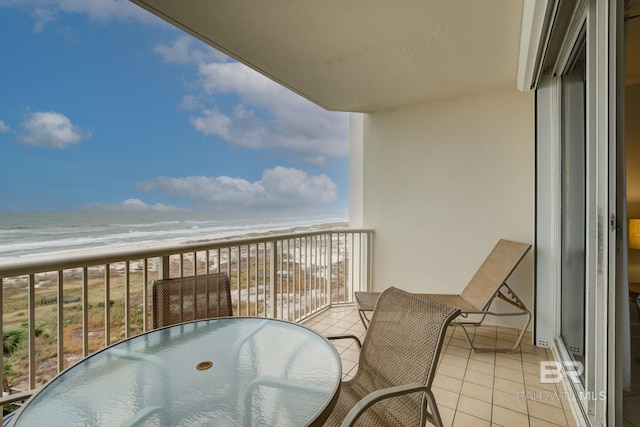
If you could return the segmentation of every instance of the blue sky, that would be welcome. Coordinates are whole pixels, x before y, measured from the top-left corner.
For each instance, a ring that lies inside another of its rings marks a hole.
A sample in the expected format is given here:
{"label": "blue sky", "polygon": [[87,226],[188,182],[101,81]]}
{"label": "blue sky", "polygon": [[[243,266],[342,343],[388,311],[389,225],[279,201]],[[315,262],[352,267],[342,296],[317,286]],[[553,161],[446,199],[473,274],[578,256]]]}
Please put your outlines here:
{"label": "blue sky", "polygon": [[306,207],[313,209],[346,210],[348,203],[348,115],[326,111],[124,0],[0,0],[0,211],[227,209],[231,210],[288,209]]}

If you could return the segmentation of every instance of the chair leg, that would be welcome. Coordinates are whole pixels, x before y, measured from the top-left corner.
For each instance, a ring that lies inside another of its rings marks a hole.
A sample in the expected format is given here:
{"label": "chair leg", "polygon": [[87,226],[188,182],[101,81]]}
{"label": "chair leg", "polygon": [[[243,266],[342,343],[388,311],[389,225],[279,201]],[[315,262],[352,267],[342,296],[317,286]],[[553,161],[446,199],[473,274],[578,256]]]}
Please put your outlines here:
{"label": "chair leg", "polygon": [[366,315],[365,312],[365,310],[362,310],[358,309],[357,311],[360,318],[366,330],[368,327],[370,320]]}
{"label": "chair leg", "polygon": [[[477,327],[481,325],[481,322],[457,322],[456,325],[460,325],[471,348],[476,352],[481,353],[483,352],[510,353],[518,351],[525,333],[531,321],[532,317],[530,311],[526,310],[525,312],[519,313],[516,315],[526,315],[527,319],[524,326],[520,330],[518,337],[515,343],[512,347],[483,347],[475,346],[465,326],[470,326]],[[515,314],[506,314],[512,316]],[[501,313],[495,315],[503,315]]]}
{"label": "chair leg", "polygon": [[[443,427],[442,420],[432,392],[431,390],[425,391],[425,395],[427,403],[426,407],[431,409],[431,412],[425,409],[426,415],[426,419],[431,422],[434,426],[439,427]],[[424,420],[422,425],[425,425]]]}

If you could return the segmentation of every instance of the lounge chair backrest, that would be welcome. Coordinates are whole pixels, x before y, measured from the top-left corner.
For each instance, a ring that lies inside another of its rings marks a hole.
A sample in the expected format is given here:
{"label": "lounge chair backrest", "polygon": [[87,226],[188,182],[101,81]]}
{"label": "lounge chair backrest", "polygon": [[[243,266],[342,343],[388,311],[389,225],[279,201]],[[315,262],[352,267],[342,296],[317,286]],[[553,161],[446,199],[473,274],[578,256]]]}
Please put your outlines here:
{"label": "lounge chair backrest", "polygon": [[153,329],[179,323],[196,320],[219,317],[232,316],[232,304],[229,279],[226,273],[213,273],[211,274],[178,278],[156,280],[153,284]]}
{"label": "lounge chair backrest", "polygon": [[460,296],[467,302],[479,310],[485,310],[492,300],[495,295],[530,249],[532,245],[500,239],[496,245],[467,285]]}

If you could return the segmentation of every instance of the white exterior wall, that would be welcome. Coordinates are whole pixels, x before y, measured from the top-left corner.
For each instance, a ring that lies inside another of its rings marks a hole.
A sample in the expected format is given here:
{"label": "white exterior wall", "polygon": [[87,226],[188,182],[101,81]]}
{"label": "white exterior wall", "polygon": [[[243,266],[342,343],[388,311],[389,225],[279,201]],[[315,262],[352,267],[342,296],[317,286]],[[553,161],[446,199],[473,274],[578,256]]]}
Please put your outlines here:
{"label": "white exterior wall", "polygon": [[[460,293],[500,237],[534,244],[534,102],[532,93],[522,93],[514,90],[364,115],[361,141],[352,141],[352,146],[363,146],[363,175],[362,226],[374,229],[373,288],[381,291],[392,285],[412,292]],[[533,309],[533,255],[529,253],[509,283],[529,307]],[[352,165],[352,182],[358,182],[359,165]],[[351,161],[358,162],[356,155]]]}
{"label": "white exterior wall", "polygon": [[350,176],[349,185],[349,226],[353,228],[359,228],[363,227],[363,135],[363,114],[357,113],[350,113],[349,118],[350,141],[349,148],[349,172]]}

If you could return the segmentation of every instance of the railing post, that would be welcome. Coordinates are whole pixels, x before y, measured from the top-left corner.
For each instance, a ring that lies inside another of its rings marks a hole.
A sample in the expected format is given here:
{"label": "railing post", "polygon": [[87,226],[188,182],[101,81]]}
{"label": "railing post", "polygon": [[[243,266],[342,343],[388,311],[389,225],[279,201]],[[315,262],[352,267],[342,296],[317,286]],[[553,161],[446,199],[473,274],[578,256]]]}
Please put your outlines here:
{"label": "railing post", "polygon": [[[356,255],[355,242],[355,233],[350,233],[349,235],[350,239],[347,239],[347,235],[345,233],[345,254],[349,254],[348,255],[349,266],[348,273],[349,271],[348,280],[345,279],[345,287],[346,289],[345,296],[347,300],[346,302],[353,302],[354,298],[355,284],[355,277],[360,275],[355,273],[355,259]],[[357,256],[360,256],[359,252]]]}
{"label": "railing post", "polygon": [[36,381],[35,374],[36,376],[36,368],[35,364],[36,360],[35,335],[35,274],[29,274],[28,303],[28,333],[29,335],[28,340],[29,378],[29,388],[34,390]]}
{"label": "railing post", "polygon": [[356,240],[356,235],[354,232],[351,236],[351,242],[349,251],[351,260],[350,276],[351,280],[351,291],[349,294],[349,301],[354,303],[354,292],[368,290],[366,281],[368,264],[366,247],[368,234],[364,232],[358,232]]}
{"label": "railing post", "polygon": [[89,278],[88,267],[86,266],[82,268],[82,328],[83,334],[82,338],[83,348],[83,357],[87,357],[89,353],[88,332],[88,321],[89,317],[88,312],[89,308],[88,297],[88,284]]}
{"label": "railing post", "polygon": [[365,291],[370,291],[374,289],[372,287],[373,279],[373,232],[366,232],[367,239],[366,252],[366,286]]}
{"label": "railing post", "polygon": [[269,244],[270,257],[269,276],[269,287],[270,291],[269,298],[270,303],[269,312],[269,317],[276,318],[276,305],[277,297],[276,274],[276,260],[277,256],[276,249],[276,242],[272,240]]}
{"label": "railing post", "polygon": [[130,338],[130,322],[131,324],[130,313],[131,309],[130,304],[130,261],[126,260],[125,263],[124,289],[125,296],[124,299],[124,318],[125,338]]}
{"label": "railing post", "polygon": [[65,327],[64,318],[64,274],[63,270],[58,270],[57,275],[57,332],[58,340],[57,344],[58,372],[64,371],[64,325]]}
{"label": "railing post", "polygon": [[328,302],[328,306],[331,306],[333,301],[332,294],[332,240],[333,234],[330,232],[326,234],[328,238],[326,251],[326,259],[325,278],[327,287],[325,291],[329,298]]}
{"label": "railing post", "polygon": [[105,347],[110,345],[111,339],[110,335],[111,333],[110,322],[111,324],[110,315],[110,288],[111,284],[110,277],[110,264],[106,264],[104,267],[104,325],[104,339]]}
{"label": "railing post", "polygon": [[[4,279],[0,275],[0,336],[0,345],[4,350],[4,337],[3,310],[3,306],[4,302],[3,299]],[[2,391],[4,394],[4,385],[5,381],[4,372],[4,362],[3,364],[4,356],[0,360],[0,379],[2,386]],[[0,409],[4,410],[2,406],[0,406]]]}
{"label": "railing post", "polygon": [[142,278],[141,279],[142,283],[143,299],[142,308],[143,306],[143,331],[149,331],[148,310],[149,306],[148,285],[148,258],[145,257],[143,260]]}
{"label": "railing post", "polygon": [[[170,278],[170,259],[169,255],[165,255],[158,258],[159,265],[158,266],[158,279],[166,279]],[[181,277],[182,275],[182,271],[180,275]],[[182,269],[182,264],[181,267]]]}

